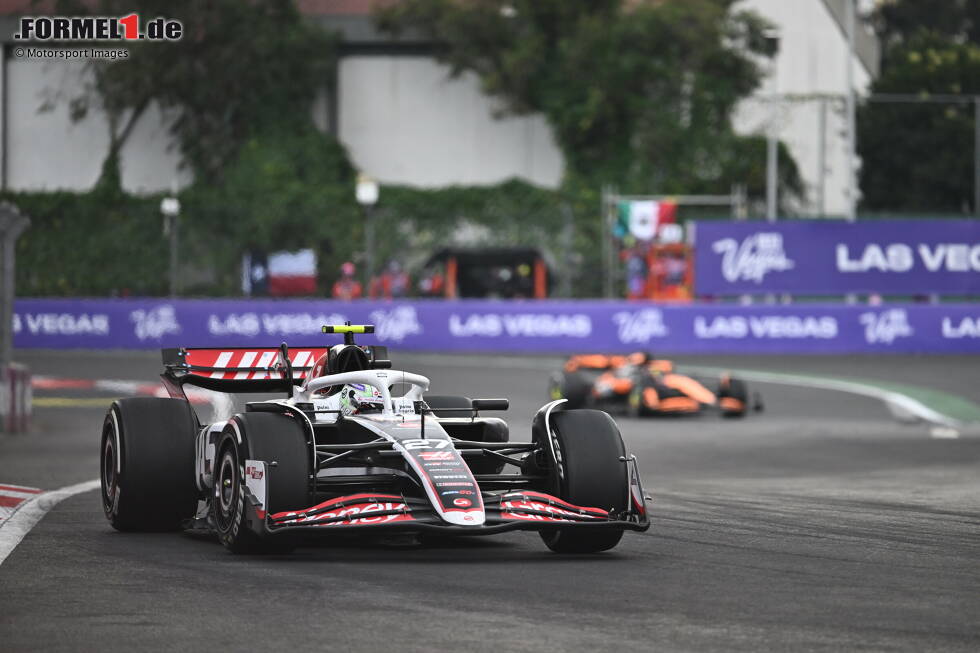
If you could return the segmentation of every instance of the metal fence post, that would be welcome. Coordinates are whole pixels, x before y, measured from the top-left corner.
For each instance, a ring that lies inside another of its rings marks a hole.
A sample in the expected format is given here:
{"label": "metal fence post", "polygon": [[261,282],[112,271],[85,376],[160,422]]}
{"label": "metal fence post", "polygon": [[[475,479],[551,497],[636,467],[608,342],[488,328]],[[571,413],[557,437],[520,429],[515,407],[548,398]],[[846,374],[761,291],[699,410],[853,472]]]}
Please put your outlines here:
{"label": "metal fence post", "polygon": [[856,147],[856,106],[853,69],[854,50],[855,14],[855,0],[846,0],[846,28],[848,47],[847,53],[846,76],[847,90],[846,94],[847,132],[846,176],[847,184],[847,221],[856,221],[857,197],[858,192],[855,171]]}
{"label": "metal fence post", "polygon": [[19,211],[15,205],[3,201],[0,205],[0,255],[2,259],[0,263],[0,312],[0,370],[6,369],[12,357],[13,321],[13,304],[15,281],[15,243],[22,232],[30,226],[30,220]]}
{"label": "metal fence post", "polygon": [[20,432],[27,429],[31,411],[30,375],[24,367],[12,363],[13,331],[13,303],[15,284],[15,245],[19,236],[30,224],[30,220],[9,202],[1,202],[0,207],[0,431]]}
{"label": "metal fence post", "polygon": [[611,201],[611,194],[608,186],[604,186],[601,195],[601,202],[600,206],[603,267],[603,297],[612,299],[614,290],[613,275],[613,258],[612,235],[610,227],[610,219],[611,215],[609,206]]}
{"label": "metal fence post", "polygon": [[980,94],[973,97],[975,113],[974,120],[975,135],[974,152],[974,213],[980,217]]}

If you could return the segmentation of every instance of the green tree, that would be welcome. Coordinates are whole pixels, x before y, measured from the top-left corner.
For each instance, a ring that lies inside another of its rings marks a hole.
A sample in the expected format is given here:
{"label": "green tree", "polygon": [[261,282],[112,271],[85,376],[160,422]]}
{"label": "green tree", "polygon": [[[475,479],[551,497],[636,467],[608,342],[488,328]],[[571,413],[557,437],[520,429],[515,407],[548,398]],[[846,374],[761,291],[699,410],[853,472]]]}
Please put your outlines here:
{"label": "green tree", "polygon": [[917,0],[899,0],[882,6],[874,16],[875,25],[885,47],[882,71],[871,87],[872,94],[914,94],[926,99],[933,95],[958,95],[967,101],[959,103],[909,103],[867,102],[858,111],[858,151],[862,161],[860,180],[864,208],[875,210],[973,212],[973,155],[974,109],[969,96],[980,95],[980,4],[977,0],[951,0],[938,12],[935,5]]}
{"label": "green tree", "polygon": [[[566,185],[614,183],[625,192],[729,192],[732,182],[744,182],[745,165],[728,154],[744,147],[732,130],[730,116],[737,102],[758,86],[762,74],[760,63],[771,52],[764,35],[767,24],[753,13],[733,10],[734,0],[639,1],[531,0],[408,0],[387,5],[376,14],[380,27],[395,34],[411,29],[447,46],[439,53],[455,75],[468,71],[478,74],[485,92],[501,100],[503,111],[517,114],[540,112],[549,120],[567,164]],[[801,188],[793,166],[786,166],[788,186],[784,191],[798,192]]]}
{"label": "green tree", "polygon": [[892,53],[900,54],[896,47],[918,34],[926,32],[958,42],[969,41],[976,43],[980,42],[980,0],[944,0],[940,3],[917,0],[891,0],[879,4],[878,9],[871,15],[872,22],[884,48],[884,58],[886,62]]}
{"label": "green tree", "polygon": [[129,57],[113,61],[89,60],[89,83],[84,92],[69,101],[76,120],[95,107],[104,109],[110,123],[111,142],[102,177],[112,183],[118,179],[117,156],[136,122],[149,105],[156,103],[163,109],[184,160],[201,183],[214,183],[248,140],[271,127],[302,130],[311,123],[311,106],[319,89],[334,84],[336,38],[303,18],[292,0],[104,0],[93,2],[58,0],[58,12],[70,15],[88,14],[122,16],[137,11],[143,18],[161,16],[182,21],[185,34],[178,42],[153,42],[146,40],[129,45]]}
{"label": "green tree", "polygon": [[[225,292],[235,293],[239,283],[238,266],[242,252],[250,250],[270,251],[312,248],[317,251],[321,274],[325,282],[333,277],[340,262],[360,250],[363,240],[361,216],[354,199],[355,173],[344,150],[333,137],[322,133],[312,126],[298,127],[287,124],[253,136],[243,144],[234,160],[225,169],[221,184],[196,184],[183,194],[185,211],[192,218],[188,233],[189,261],[205,261],[215,273],[217,286]],[[215,242],[227,243],[222,247],[214,247]]]}

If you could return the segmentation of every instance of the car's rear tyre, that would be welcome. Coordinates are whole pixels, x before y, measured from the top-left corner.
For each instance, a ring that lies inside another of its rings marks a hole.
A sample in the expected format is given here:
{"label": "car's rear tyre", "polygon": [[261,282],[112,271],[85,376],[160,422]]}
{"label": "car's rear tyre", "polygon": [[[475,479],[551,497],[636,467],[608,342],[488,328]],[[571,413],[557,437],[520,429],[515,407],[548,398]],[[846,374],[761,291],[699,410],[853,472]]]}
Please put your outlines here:
{"label": "car's rear tyre", "polygon": [[275,535],[261,534],[252,528],[260,519],[246,497],[246,459],[276,463],[266,465],[268,501],[264,508],[267,514],[309,508],[312,502],[310,490],[310,450],[305,432],[299,421],[282,414],[254,412],[238,415],[226,426],[217,448],[211,503],[211,518],[212,526],[222,544],[234,553],[286,553],[296,546],[296,539],[288,533]]}
{"label": "car's rear tyre", "polygon": [[572,372],[562,371],[552,375],[549,384],[549,395],[552,400],[565,398],[567,408],[572,409],[584,407],[592,390],[593,385],[590,379],[578,371]]}
{"label": "car's rear tyre", "polygon": [[105,515],[112,526],[119,531],[165,531],[179,529],[183,521],[194,516],[199,495],[194,476],[194,443],[198,420],[187,400],[164,398],[142,397],[121,399],[112,403],[103,424],[100,457],[102,502]]}
{"label": "car's rear tyre", "polygon": [[746,383],[742,380],[735,378],[726,378],[722,380],[718,394],[719,405],[722,411],[723,416],[728,417],[744,417],[748,409],[749,403],[749,394]]}
{"label": "car's rear tyre", "polygon": [[[554,412],[551,416],[551,436],[557,460],[549,472],[550,491],[556,496],[577,506],[601,508],[616,516],[626,510],[628,505],[628,479],[624,445],[616,424],[607,413],[595,410],[569,410]],[[540,532],[542,539],[551,550],[560,553],[592,553],[608,550],[617,545],[623,534],[622,529],[599,529],[592,527],[567,526]]]}

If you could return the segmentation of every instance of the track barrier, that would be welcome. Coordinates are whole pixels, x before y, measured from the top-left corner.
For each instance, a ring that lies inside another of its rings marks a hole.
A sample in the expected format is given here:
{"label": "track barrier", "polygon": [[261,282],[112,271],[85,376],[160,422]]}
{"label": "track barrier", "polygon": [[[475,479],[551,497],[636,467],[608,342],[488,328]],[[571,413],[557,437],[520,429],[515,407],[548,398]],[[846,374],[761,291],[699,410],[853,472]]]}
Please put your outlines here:
{"label": "track barrier", "polygon": [[32,411],[32,395],[31,376],[28,368],[18,363],[11,363],[0,368],[0,431],[11,433],[20,433],[25,432],[29,429]]}
{"label": "track barrier", "polygon": [[648,350],[659,354],[694,353],[770,353],[775,354],[906,353],[980,354],[980,303],[855,305],[833,303],[784,305],[712,303],[669,305],[621,301],[533,301],[439,300],[338,302],[331,300],[18,299],[13,316],[14,346],[21,348],[149,349],[178,346],[266,346],[284,341],[293,346],[323,344],[322,325],[347,322],[376,324],[376,333],[364,338],[365,344],[378,343],[402,350],[441,352],[551,352]]}

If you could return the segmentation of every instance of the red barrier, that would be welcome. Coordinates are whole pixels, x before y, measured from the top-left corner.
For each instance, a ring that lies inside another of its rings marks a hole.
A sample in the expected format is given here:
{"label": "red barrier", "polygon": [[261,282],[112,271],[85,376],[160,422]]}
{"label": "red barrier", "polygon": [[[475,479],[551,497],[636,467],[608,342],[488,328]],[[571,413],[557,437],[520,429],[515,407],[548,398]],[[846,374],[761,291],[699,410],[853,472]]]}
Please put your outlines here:
{"label": "red barrier", "polygon": [[8,433],[15,433],[26,432],[29,428],[32,409],[32,399],[31,376],[28,368],[20,364],[12,363],[0,370],[0,429]]}

